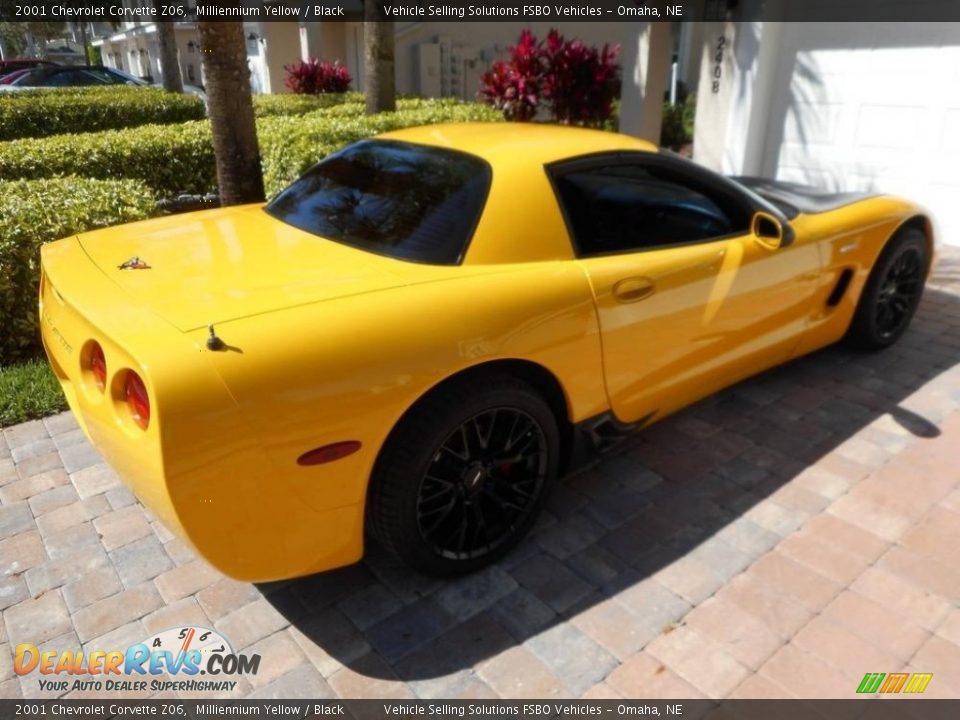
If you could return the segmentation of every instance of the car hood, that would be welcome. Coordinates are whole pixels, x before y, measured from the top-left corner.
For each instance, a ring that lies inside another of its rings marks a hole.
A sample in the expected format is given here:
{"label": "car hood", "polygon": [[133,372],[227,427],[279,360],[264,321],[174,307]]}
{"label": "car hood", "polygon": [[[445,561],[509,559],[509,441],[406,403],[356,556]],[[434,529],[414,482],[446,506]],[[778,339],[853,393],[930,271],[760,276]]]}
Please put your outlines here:
{"label": "car hood", "polygon": [[83,250],[100,269],[128,293],[131,301],[145,306],[184,332],[216,323],[344,296],[383,290],[417,281],[417,266],[368,253],[302,231],[268,216],[259,204],[183,214],[90,232],[78,237]]}

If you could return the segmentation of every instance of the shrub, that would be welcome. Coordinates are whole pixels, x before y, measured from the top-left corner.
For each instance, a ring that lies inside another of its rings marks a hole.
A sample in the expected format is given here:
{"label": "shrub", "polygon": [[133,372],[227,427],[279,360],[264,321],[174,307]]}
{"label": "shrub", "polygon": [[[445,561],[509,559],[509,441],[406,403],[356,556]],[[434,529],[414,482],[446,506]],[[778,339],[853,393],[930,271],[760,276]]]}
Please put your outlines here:
{"label": "shrub", "polygon": [[483,75],[480,94],[489,104],[503,113],[505,119],[509,121],[528,121],[534,118],[538,110],[545,67],[545,55],[543,47],[529,30],[523,30],[516,45],[509,48],[511,56],[509,62],[498,61]]}
{"label": "shrub", "polygon": [[621,99],[617,98],[613,102],[610,116],[603,122],[603,129],[614,132],[619,132],[619,123],[621,104]]}
{"label": "shrub", "polygon": [[299,61],[283,67],[287,73],[286,85],[294,94],[309,94],[344,93],[348,91],[351,83],[351,76],[346,67],[337,62],[332,63],[318,61],[315,57],[303,62]]}
{"label": "shrub", "polygon": [[543,106],[558,122],[602,127],[612,114],[614,102],[620,93],[620,69],[616,62],[620,47],[605,45],[600,49],[588,46],[580,40],[566,40],[555,30],[550,30],[545,43],[537,41],[533,34],[524,29],[516,46],[510,47],[510,61],[498,61],[483,75],[480,94],[486,102],[502,112],[507,120],[530,121]]}
{"label": "shrub", "polygon": [[303,95],[283,94],[253,95],[254,112],[257,117],[268,117],[280,115],[287,116],[297,116],[320,110],[347,104],[355,106],[362,111],[363,95],[359,93],[345,93],[337,94],[332,93],[324,95]]}
{"label": "shrub", "polygon": [[44,137],[67,133],[83,133],[131,127],[147,124],[166,124],[202,119],[205,115],[204,103],[199,97],[167,92],[157,88],[112,86],[108,88],[81,88],[48,90],[42,89],[0,94],[0,141],[31,137]]}
{"label": "shrub", "polygon": [[144,125],[136,128],[104,131],[79,135],[66,135],[16,140],[0,144],[0,177],[7,179],[34,179],[73,175],[104,179],[118,178],[139,179],[151,186],[159,195],[174,195],[182,192],[202,194],[216,189],[215,163],[208,121],[190,121],[174,125]]}
{"label": "shrub", "polygon": [[682,103],[671,105],[666,101],[663,106],[663,116],[660,142],[662,146],[677,150],[692,142],[696,102],[696,94],[689,94]]}
{"label": "shrub", "polygon": [[[216,190],[216,169],[208,121],[193,121],[176,125],[147,125],[132,129],[34,139],[23,139],[0,144],[0,177],[32,179],[74,175],[106,179],[123,178],[138,179],[151,186],[160,198],[184,194],[204,194]],[[397,112],[366,117],[361,103],[345,103],[296,117],[270,116],[258,119],[258,132],[267,193],[275,193],[326,154],[349,142],[381,132],[409,126],[447,122],[497,119],[497,113],[477,103],[465,104],[450,100],[399,100]]]}
{"label": "shrub", "polygon": [[0,183],[0,328],[0,364],[34,356],[40,351],[36,311],[39,269],[39,246],[44,243],[96,228],[147,218],[156,212],[154,195],[143,183],[135,181],[99,180],[72,177],[58,179],[6,181]]}
{"label": "shrub", "polygon": [[589,47],[580,40],[567,41],[555,30],[551,30],[546,41],[545,62],[546,68],[543,80],[543,94],[555,119],[566,124],[579,124],[598,127],[611,115],[614,101],[620,94],[620,69],[616,62],[619,52],[619,46],[603,45],[602,49]]}

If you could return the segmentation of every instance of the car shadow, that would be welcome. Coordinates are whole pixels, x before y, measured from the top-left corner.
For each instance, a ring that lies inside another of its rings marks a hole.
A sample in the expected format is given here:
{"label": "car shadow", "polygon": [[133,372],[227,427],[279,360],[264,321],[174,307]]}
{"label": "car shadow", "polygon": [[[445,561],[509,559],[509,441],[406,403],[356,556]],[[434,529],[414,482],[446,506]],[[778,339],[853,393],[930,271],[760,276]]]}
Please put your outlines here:
{"label": "car shadow", "polygon": [[[930,402],[938,393],[913,394],[960,361],[960,253],[953,253],[940,262],[910,330],[897,345],[881,353],[860,354],[835,345],[727,389],[626,440],[593,465],[559,481],[532,535],[495,566],[465,578],[443,581],[414,574],[371,543],[362,564],[293,581],[258,586],[268,601],[327,657],[366,677],[404,680],[422,697],[449,696],[461,679],[481,662],[522,643],[557,674],[568,678],[567,691],[583,692],[617,665],[615,654],[589,638],[606,633],[636,650],[674,626],[691,607],[717,590],[869,472],[879,453],[894,454],[917,438],[936,438],[939,424],[960,394],[947,388],[945,403]],[[677,595],[655,577],[680,560],[691,578],[706,567],[707,577]],[[616,608],[591,619],[591,610],[613,599]],[[600,627],[619,618],[620,627]]]}

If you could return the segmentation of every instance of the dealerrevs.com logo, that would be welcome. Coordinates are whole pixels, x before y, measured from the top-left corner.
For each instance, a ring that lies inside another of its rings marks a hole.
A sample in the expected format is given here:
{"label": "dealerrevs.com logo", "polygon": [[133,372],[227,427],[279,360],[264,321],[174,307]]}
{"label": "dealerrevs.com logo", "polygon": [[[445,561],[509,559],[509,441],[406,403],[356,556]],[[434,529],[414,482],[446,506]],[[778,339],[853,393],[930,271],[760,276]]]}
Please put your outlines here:
{"label": "dealerrevs.com logo", "polygon": [[184,627],[165,630],[123,650],[115,649],[98,649],[85,652],[69,650],[41,650],[34,644],[27,643],[16,645],[13,669],[20,676],[36,672],[41,676],[38,680],[40,691],[67,692],[75,690],[102,691],[205,691],[230,692],[238,682],[228,678],[258,673],[261,657],[257,654],[250,655],[234,653],[229,642],[215,630],[199,627]]}

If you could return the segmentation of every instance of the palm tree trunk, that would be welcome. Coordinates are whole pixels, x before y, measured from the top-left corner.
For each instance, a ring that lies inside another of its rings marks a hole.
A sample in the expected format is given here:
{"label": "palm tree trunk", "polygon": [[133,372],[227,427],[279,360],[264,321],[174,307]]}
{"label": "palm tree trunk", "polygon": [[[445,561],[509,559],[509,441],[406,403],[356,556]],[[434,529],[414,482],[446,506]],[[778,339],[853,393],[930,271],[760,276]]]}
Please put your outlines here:
{"label": "palm tree trunk", "polygon": [[395,110],[394,22],[385,20],[379,3],[374,0],[365,0],[364,5],[365,88],[366,100],[366,114],[372,114]]}
{"label": "palm tree trunk", "polygon": [[[160,67],[162,74],[162,80],[164,89],[170,92],[183,93],[183,87],[175,37],[175,24],[171,21],[164,21],[156,20],[155,24],[160,54]],[[154,6],[158,5],[158,0],[154,0]]]}
{"label": "palm tree trunk", "polygon": [[84,61],[85,66],[89,67],[91,66],[90,55],[89,42],[86,22],[80,22],[79,27],[81,38],[81,44],[83,49]]}
{"label": "palm tree trunk", "polygon": [[44,59],[47,57],[46,43],[42,42],[38,44],[36,39],[33,33],[28,30],[25,34],[25,40],[27,56],[32,58],[37,57]]}
{"label": "palm tree trunk", "polygon": [[240,21],[200,21],[198,24],[206,82],[206,88],[216,161],[221,205],[230,205],[262,201],[264,197],[263,181],[250,86],[243,26]]}

